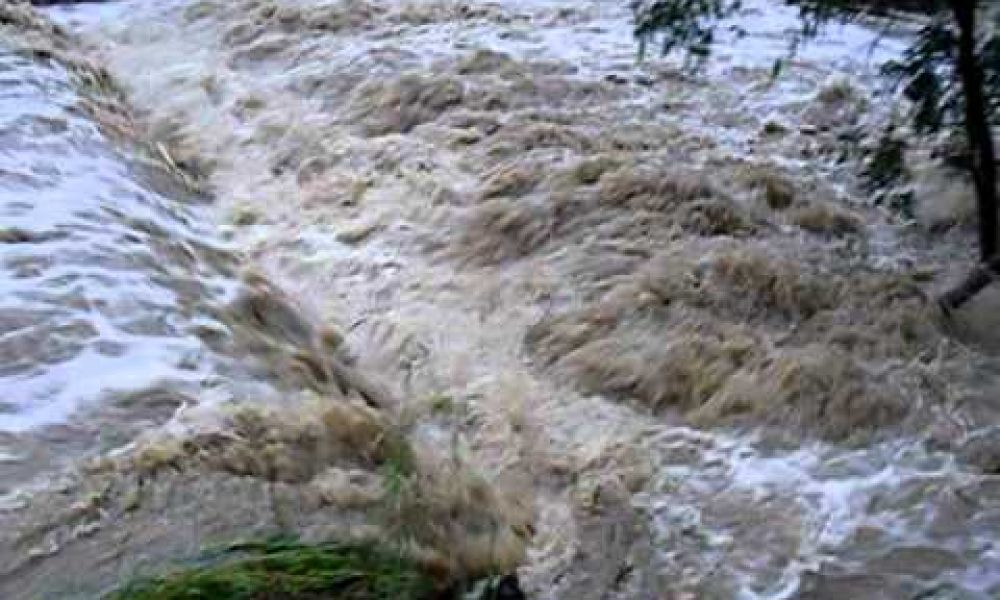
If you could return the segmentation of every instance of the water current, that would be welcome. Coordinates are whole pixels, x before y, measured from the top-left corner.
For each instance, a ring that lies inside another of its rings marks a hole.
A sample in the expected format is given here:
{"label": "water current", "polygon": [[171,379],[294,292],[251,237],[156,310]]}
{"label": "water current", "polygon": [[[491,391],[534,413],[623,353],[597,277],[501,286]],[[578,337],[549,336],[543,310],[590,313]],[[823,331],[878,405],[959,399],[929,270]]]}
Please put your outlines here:
{"label": "water current", "polygon": [[948,324],[930,301],[970,260],[969,187],[913,150],[915,221],[875,204],[857,178],[865,147],[902,111],[877,67],[904,49],[908,33],[873,23],[834,26],[770,78],[796,24],[794,8],[754,1],[736,21],[748,36],[724,41],[702,72],[687,72],[676,57],[637,59],[628,3],[607,1],[125,0],[51,8],[39,18],[23,7],[0,10],[0,527],[0,597],[92,597],[125,577],[195,553],[208,542],[289,528],[308,537],[386,535],[398,524],[383,517],[388,431],[417,448],[413,515],[436,526],[411,534],[427,561],[464,574],[517,568],[529,598],[1000,599],[1000,361],[995,357],[996,298],[988,294]]}

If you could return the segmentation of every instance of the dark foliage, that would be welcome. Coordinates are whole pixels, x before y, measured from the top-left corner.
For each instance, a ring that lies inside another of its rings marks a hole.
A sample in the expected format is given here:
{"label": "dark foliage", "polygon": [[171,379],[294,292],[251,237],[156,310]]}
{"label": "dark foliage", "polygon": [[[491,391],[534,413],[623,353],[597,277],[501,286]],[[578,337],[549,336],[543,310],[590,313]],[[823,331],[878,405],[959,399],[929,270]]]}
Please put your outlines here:
{"label": "dark foliage", "polygon": [[677,48],[683,49],[688,56],[703,59],[710,53],[715,36],[715,30],[717,22],[739,11],[742,7],[741,0],[672,0],[655,2],[647,6],[636,5],[636,22],[635,33],[640,43],[640,55],[646,54],[648,43],[659,37],[661,45],[661,53],[666,54]]}

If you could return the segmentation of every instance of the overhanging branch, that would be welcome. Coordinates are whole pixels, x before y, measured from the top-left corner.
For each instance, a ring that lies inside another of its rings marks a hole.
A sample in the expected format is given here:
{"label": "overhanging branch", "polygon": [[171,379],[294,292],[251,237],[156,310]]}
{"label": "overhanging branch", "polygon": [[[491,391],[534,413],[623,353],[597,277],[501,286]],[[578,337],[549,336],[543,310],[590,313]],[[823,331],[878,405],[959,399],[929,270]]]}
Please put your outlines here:
{"label": "overhanging branch", "polygon": [[948,291],[939,298],[939,303],[946,314],[960,307],[989,285],[995,280],[1000,278],[1000,254],[976,267],[966,278],[955,287]]}

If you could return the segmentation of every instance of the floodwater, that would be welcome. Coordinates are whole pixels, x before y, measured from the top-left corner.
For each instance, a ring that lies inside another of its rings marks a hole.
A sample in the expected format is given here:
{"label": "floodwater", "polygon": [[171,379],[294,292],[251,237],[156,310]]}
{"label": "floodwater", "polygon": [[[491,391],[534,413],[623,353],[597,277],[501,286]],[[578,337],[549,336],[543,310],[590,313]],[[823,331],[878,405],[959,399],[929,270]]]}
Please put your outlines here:
{"label": "floodwater", "polygon": [[[931,300],[971,260],[967,185],[911,150],[916,221],[876,204],[860,183],[858,163],[901,108],[878,75],[878,65],[905,47],[906,32],[883,33],[878,23],[835,26],[770,77],[796,23],[794,10],[754,1],[735,21],[748,35],[725,40],[701,72],[689,72],[676,57],[638,59],[628,4],[604,1],[125,0],[52,9],[46,15],[73,32],[54,59],[11,49],[0,55],[1,290],[0,523],[7,532],[0,596],[81,597],[226,538],[291,529],[308,537],[396,535],[403,524],[385,516],[386,431],[401,435],[421,456],[411,491],[432,531],[404,529],[427,561],[461,574],[517,569],[530,598],[994,598],[1000,596],[1000,433],[996,428],[1000,382],[989,295],[947,323]],[[74,59],[107,68],[107,84],[87,83]]]}
{"label": "floodwater", "polygon": [[[188,398],[211,392],[212,354],[196,333],[199,329],[219,326],[210,308],[235,296],[237,259],[231,252],[214,243],[204,199],[183,186],[165,167],[143,156],[138,145],[114,143],[92,116],[102,100],[96,97],[89,105],[69,71],[55,62],[36,59],[5,44],[0,51],[3,144],[0,171],[3,255],[0,283],[3,324],[0,352],[4,393],[0,421],[4,468],[19,464],[25,440],[38,430],[69,447],[58,450],[75,453],[129,441],[114,438],[117,428],[128,432],[132,418],[163,422]],[[120,422],[105,431],[76,422],[82,414],[108,403],[119,405]],[[4,477],[3,491],[23,481]],[[114,99],[104,98],[107,107],[114,109]]]}
{"label": "floodwater", "polygon": [[88,398],[107,392],[127,393],[157,380],[168,380],[179,386],[206,378],[196,362],[200,344],[190,331],[209,317],[197,304],[223,300],[233,290],[233,258],[220,248],[201,242],[206,236],[204,202],[177,185],[164,195],[142,179],[142,165],[108,142],[91,119],[82,113],[78,95],[64,70],[7,51],[0,64],[4,77],[3,115],[4,263],[2,284],[5,320],[3,346],[5,386],[7,390],[0,429],[17,432],[62,421]]}

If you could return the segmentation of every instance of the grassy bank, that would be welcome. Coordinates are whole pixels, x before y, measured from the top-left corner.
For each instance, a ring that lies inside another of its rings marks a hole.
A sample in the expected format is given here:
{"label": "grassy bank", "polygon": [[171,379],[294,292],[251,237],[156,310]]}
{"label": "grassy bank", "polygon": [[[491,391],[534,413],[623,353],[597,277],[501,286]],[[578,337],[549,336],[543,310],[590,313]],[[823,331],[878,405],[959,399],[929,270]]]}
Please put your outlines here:
{"label": "grassy bank", "polygon": [[105,600],[443,600],[462,598],[466,600],[524,600],[515,576],[488,578],[465,588],[433,577],[412,561],[395,552],[370,545],[333,542],[311,545],[292,540],[277,540],[237,544],[206,554],[193,566],[156,577],[134,581],[107,596]]}
{"label": "grassy bank", "polygon": [[358,600],[439,598],[444,593],[436,583],[415,565],[396,554],[368,546],[331,543],[308,545],[292,541],[270,541],[231,546],[207,556],[194,567],[154,578],[134,582],[108,596],[108,600],[173,600],[177,599],[248,600],[306,600],[328,598]]}

